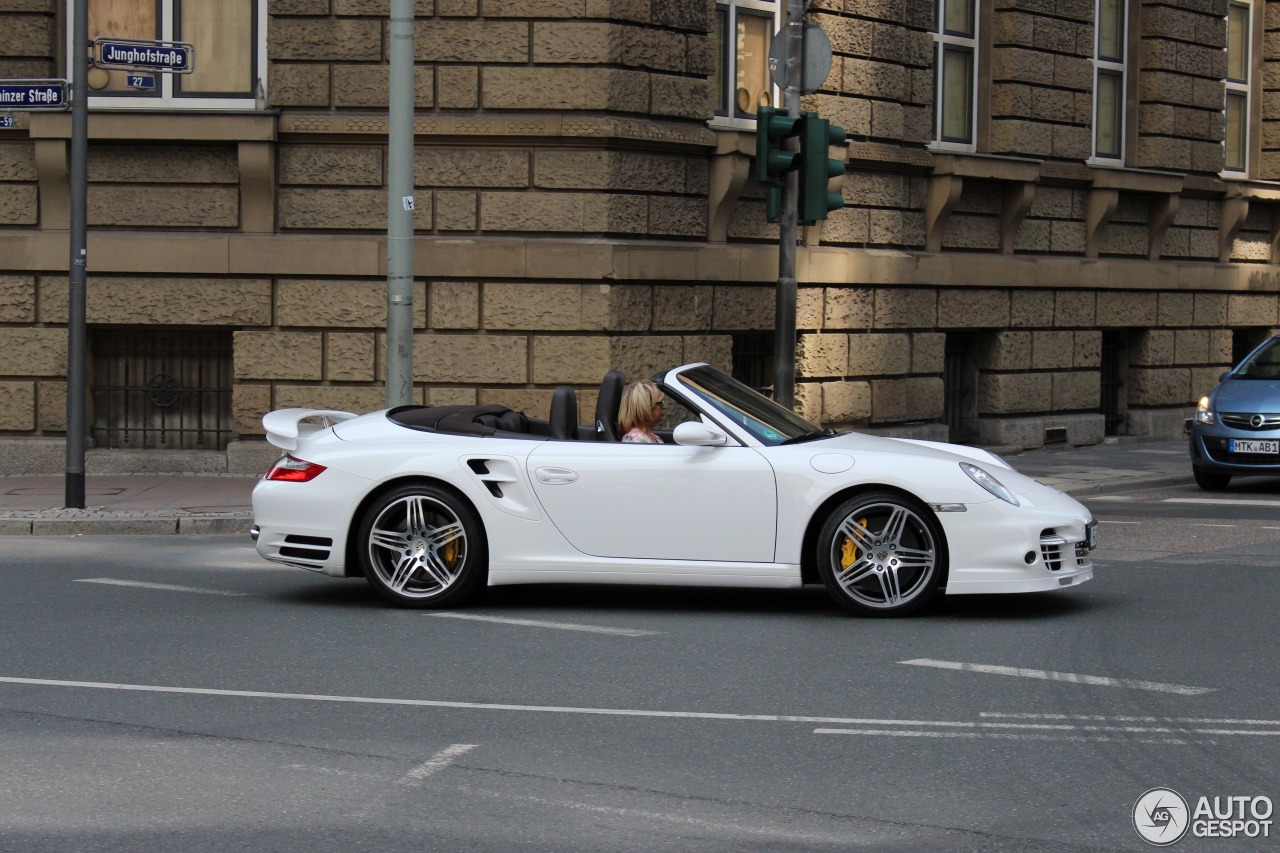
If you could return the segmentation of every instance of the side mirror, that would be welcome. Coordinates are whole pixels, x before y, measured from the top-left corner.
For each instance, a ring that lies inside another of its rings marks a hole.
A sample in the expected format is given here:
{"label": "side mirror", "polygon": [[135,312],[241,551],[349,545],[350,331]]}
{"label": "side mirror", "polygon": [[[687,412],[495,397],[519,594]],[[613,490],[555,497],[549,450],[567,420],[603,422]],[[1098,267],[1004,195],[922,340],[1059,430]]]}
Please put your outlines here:
{"label": "side mirror", "polygon": [[673,435],[674,442],[679,445],[692,446],[722,446],[728,443],[729,437],[721,431],[703,423],[690,421],[679,424],[674,430]]}

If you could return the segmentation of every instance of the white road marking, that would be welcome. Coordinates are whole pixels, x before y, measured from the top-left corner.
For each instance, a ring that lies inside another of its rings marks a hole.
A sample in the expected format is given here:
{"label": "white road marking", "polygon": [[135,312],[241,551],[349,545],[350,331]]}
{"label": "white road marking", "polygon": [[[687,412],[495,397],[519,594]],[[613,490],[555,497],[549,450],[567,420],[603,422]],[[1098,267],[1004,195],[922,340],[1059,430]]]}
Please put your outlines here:
{"label": "white road marking", "polygon": [[451,612],[432,612],[425,615],[441,618],[448,618],[499,623],[512,625],[547,628],[634,637],[656,635],[661,632],[636,629],[629,629],[534,620]]}
{"label": "white road marking", "polygon": [[[1156,718],[1132,718],[1138,722],[1162,723],[1157,726],[1104,724],[1126,721],[1130,718],[1097,718],[1104,725],[1082,725],[1069,715],[1026,715],[985,712],[981,716],[1027,718],[1029,722],[888,719],[824,717],[818,716],[521,705],[269,692],[0,677],[0,683],[191,695],[458,709],[463,710],[497,711],[742,722],[791,722],[843,727],[814,729],[816,734],[852,734],[901,737],[952,738],[984,738],[1085,741],[1120,740],[1128,742],[1185,743],[1188,736],[1280,736],[1280,721],[1208,719],[1184,720],[1208,728],[1171,725],[1174,721]],[[455,758],[477,747],[472,744],[455,744],[439,752],[401,778],[397,784],[415,785],[450,764]],[[1261,724],[1273,727],[1242,729],[1222,726]]]}
{"label": "white road marking", "polygon": [[454,759],[476,748],[476,744],[454,744],[438,752],[425,762],[412,769],[397,782],[402,785],[415,786],[420,784],[427,778],[450,765]]}
{"label": "white road marking", "polygon": [[1081,735],[1038,734],[1032,733],[974,732],[898,730],[846,729],[819,728],[814,730],[814,734],[831,734],[877,736],[972,739],[1004,739],[1050,741],[1122,741],[1130,743],[1151,743],[1183,745],[1188,741],[1170,738],[1140,738]]}
{"label": "white road marking", "polygon": [[175,585],[135,581],[130,581],[107,578],[92,578],[90,579],[76,579],[79,582],[163,590],[198,593],[203,594],[230,596],[243,596],[247,593],[234,592],[230,591]]}
{"label": "white road marking", "polygon": [[1233,524],[1217,523],[1193,523],[1188,526],[1202,527],[1225,528],[1234,528],[1238,525]]}
{"label": "white road marking", "polygon": [[1280,726],[1280,720],[1201,718],[1172,718],[1145,716],[1124,716],[1080,715],[1041,713],[981,712],[980,718],[1056,720],[1079,720],[1113,722],[1145,722],[1233,725]]}
{"label": "white road marking", "polygon": [[1275,507],[1280,507],[1280,501],[1274,500],[1260,500],[1217,498],[1168,498],[1161,501],[1168,503],[1195,504],[1220,505]]}
{"label": "white road marking", "polygon": [[1187,695],[1200,695],[1214,691],[1218,688],[1207,688],[1155,682],[1022,668],[925,659],[915,659],[898,662],[902,664],[979,673],[1006,675],[1043,680],[1058,681],[1089,685],[1121,687]]}

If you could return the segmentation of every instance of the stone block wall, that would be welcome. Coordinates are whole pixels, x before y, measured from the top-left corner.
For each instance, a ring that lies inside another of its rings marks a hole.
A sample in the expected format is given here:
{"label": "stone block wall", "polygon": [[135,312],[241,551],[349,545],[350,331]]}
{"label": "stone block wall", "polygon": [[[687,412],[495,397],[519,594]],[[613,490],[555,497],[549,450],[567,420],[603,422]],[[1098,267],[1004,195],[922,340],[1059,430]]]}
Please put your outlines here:
{"label": "stone block wall", "polygon": [[26,140],[10,139],[0,136],[0,226],[20,226],[31,227],[38,224],[38,200],[37,175],[34,145]]}
{"label": "stone block wall", "polygon": [[[889,431],[942,422],[946,403],[944,352],[951,334],[975,341],[977,415],[988,425],[1094,413],[1099,411],[1103,328],[1126,329],[1123,357],[1124,405],[1133,412],[1181,411],[1191,407],[1232,361],[1232,330],[1249,327],[1263,333],[1280,327],[1280,297],[1266,293],[1156,292],[1036,288],[874,287],[829,285],[801,287],[797,308],[797,409],[823,426]],[[415,297],[415,401],[426,404],[500,402],[545,418],[553,387],[568,383],[578,389],[581,420],[590,421],[600,378],[614,367],[637,379],[677,364],[700,360],[731,370],[735,335],[772,327],[774,291],[767,285],[628,281],[624,283],[429,279],[418,282]],[[261,416],[275,407],[312,406],[368,411],[385,405],[385,281],[369,279],[273,277],[243,279],[89,276],[88,323],[94,325],[198,325],[234,331],[234,426],[241,438],[261,435]],[[0,432],[57,435],[65,426],[66,277],[62,275],[0,275],[0,398],[4,403]]]}
{"label": "stone block wall", "polygon": [[[415,157],[415,229],[420,233],[459,234],[566,233],[697,239],[707,236],[707,119],[714,111],[710,78],[715,47],[710,40],[714,4],[708,1],[615,3],[599,0],[486,3],[482,12],[475,0],[419,3],[415,31],[418,142]],[[268,40],[272,79],[272,104],[307,114],[384,113],[387,101],[386,61],[389,50],[385,3],[320,2],[273,4]],[[386,230],[384,135],[366,139],[353,132],[344,145],[295,135],[281,149],[280,229],[284,230]],[[663,144],[686,134],[680,127],[702,134],[703,142],[681,152]],[[643,123],[621,129],[597,116],[604,111],[617,116],[633,115]],[[573,148],[562,148],[563,137],[584,136]],[[446,125],[431,117],[456,115],[464,117]],[[592,116],[584,123],[570,126],[578,112]],[[330,126],[350,131],[351,123]]]}
{"label": "stone block wall", "polygon": [[[1145,2],[1141,11],[1141,45],[1139,55],[1138,134],[1135,167],[1217,175],[1225,164],[1222,143],[1225,131],[1223,108],[1225,91],[1222,80],[1226,70],[1226,9],[1223,3],[1169,4]],[[1264,11],[1260,4],[1255,13],[1261,15]]]}

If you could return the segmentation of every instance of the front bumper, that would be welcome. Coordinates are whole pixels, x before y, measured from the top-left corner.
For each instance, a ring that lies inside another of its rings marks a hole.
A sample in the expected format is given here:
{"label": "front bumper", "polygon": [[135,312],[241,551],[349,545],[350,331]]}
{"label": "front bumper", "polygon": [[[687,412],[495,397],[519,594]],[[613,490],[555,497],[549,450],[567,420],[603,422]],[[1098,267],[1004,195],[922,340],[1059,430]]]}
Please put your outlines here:
{"label": "front bumper", "polygon": [[1049,591],[1078,585],[1093,578],[1093,551],[1097,542],[1097,524],[1078,503],[1062,494],[1050,506],[1010,508],[998,501],[969,505],[965,513],[939,514],[947,533],[951,562],[946,589],[946,594],[981,594]]}
{"label": "front bumper", "polygon": [[1189,449],[1192,466],[1196,469],[1207,472],[1237,475],[1280,475],[1280,454],[1233,453],[1229,445],[1232,440],[1261,441],[1280,441],[1280,430],[1245,431],[1217,425],[1213,426],[1194,424],[1192,428]]}

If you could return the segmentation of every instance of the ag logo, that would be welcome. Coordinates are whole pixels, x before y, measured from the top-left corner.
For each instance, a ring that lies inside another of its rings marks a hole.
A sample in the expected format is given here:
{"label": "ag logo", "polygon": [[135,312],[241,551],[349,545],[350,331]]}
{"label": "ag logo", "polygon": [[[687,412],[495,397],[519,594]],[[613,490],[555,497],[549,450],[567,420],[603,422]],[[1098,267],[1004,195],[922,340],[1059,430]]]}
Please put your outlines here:
{"label": "ag logo", "polygon": [[1185,799],[1170,788],[1153,788],[1142,795],[1134,805],[1132,817],[1135,829],[1146,842],[1156,846],[1166,846],[1174,844],[1184,836],[1189,826],[1189,810]]}

